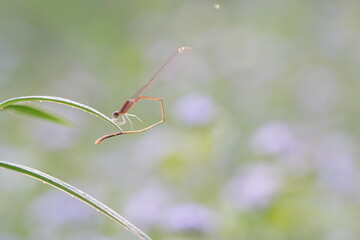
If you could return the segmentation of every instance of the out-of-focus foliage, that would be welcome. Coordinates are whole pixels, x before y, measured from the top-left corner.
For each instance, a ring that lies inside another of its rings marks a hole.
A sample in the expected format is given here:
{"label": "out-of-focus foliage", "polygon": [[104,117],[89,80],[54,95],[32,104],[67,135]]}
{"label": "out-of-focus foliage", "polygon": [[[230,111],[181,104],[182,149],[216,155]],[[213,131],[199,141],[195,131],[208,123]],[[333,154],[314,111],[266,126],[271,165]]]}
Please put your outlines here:
{"label": "out-of-focus foliage", "polygon": [[[137,90],[178,47],[189,45],[193,50],[190,60],[178,73],[146,94],[164,98],[167,122],[145,133],[115,137],[97,147],[92,143],[101,135],[112,132],[113,128],[102,121],[79,111],[43,103],[45,107],[70,118],[76,127],[66,127],[5,111],[0,114],[0,160],[22,163],[62,179],[82,189],[115,209],[155,239],[358,239],[360,235],[360,177],[359,172],[360,108],[357,100],[360,94],[360,3],[356,1],[286,1],[282,0],[262,1],[90,1],[0,0],[0,101],[17,96],[34,95],[60,96],[84,103],[109,114],[116,110]],[[36,182],[10,172],[0,171],[0,239],[134,239],[130,234],[101,215],[71,198]],[[157,102],[145,101],[136,105],[133,112],[148,125],[159,120],[160,114]],[[134,119],[134,128],[143,126]]]}

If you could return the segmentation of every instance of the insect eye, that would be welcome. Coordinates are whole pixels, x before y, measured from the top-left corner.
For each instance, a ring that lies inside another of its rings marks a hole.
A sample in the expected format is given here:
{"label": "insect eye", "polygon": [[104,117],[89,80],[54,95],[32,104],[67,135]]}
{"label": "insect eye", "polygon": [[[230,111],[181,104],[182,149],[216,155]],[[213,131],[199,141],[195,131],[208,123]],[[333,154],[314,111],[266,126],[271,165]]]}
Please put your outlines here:
{"label": "insect eye", "polygon": [[115,112],[111,115],[115,118],[119,117],[119,113],[117,112]]}

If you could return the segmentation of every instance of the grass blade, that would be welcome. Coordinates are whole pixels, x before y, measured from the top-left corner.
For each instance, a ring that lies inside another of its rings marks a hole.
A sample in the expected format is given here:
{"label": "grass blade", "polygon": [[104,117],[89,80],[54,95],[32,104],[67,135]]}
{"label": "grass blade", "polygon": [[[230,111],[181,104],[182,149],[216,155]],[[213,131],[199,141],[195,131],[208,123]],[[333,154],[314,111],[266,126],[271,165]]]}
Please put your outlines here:
{"label": "grass blade", "polygon": [[10,106],[11,105],[22,102],[43,101],[52,102],[66,105],[72,107],[80,109],[86,112],[101,118],[114,126],[121,131],[122,131],[120,127],[113,121],[104,114],[95,109],[83,104],[67,99],[59,97],[47,96],[25,96],[21,97],[18,97],[6,100],[0,103],[0,110]]}
{"label": "grass blade", "polygon": [[120,224],[126,229],[135,235],[138,239],[145,240],[152,240],[146,234],[132,224],[119,214],[113,210],[84,192],[71,185],[64,182],[56,178],[34,169],[18,164],[0,161],[0,168],[2,167],[7,169],[12,170],[31,177],[43,182],[53,187],[57,188],[82,201],[92,207],[101,212],[111,219]]}
{"label": "grass blade", "polygon": [[12,105],[9,105],[3,109],[8,110],[12,110],[35,117],[42,119],[60,124],[69,126],[74,124],[70,121],[53,113],[51,113],[42,109],[36,107],[24,105],[16,104]]}

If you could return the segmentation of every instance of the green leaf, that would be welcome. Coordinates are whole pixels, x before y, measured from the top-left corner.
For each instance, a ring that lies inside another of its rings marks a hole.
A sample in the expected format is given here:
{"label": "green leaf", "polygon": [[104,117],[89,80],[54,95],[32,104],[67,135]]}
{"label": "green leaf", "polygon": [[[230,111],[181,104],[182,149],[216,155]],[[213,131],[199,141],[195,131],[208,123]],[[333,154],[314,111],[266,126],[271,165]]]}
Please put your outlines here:
{"label": "green leaf", "polygon": [[66,125],[72,125],[74,124],[70,121],[64,118],[57,115],[41,109],[36,107],[24,105],[17,104],[15,105],[9,105],[3,109],[8,110],[6,109],[12,110],[35,117],[54,122],[59,124]]}
{"label": "green leaf", "polygon": [[42,102],[44,101],[57,103],[80,109],[86,112],[101,118],[114,126],[122,132],[123,132],[119,125],[111,119],[109,118],[104,114],[95,109],[83,104],[67,99],[59,97],[47,96],[25,96],[21,97],[18,97],[6,100],[0,103],[0,110],[5,109],[14,104],[22,102],[27,102],[38,101]]}
{"label": "green leaf", "polygon": [[151,240],[151,238],[144,233],[119,214],[112,209],[97,200],[86,193],[71,185],[58,179],[35,169],[18,164],[0,161],[0,168],[2,167],[6,169],[18,172],[24,175],[29,176],[60,190],[80,200],[85,203],[94,208],[98,211],[104,214],[111,219],[120,224],[134,235],[139,239],[146,240]]}

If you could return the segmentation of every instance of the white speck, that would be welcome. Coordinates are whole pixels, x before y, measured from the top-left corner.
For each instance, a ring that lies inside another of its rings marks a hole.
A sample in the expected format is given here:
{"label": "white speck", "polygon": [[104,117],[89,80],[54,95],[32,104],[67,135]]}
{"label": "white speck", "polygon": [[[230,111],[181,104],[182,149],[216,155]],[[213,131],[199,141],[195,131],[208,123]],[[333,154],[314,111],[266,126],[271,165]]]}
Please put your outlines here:
{"label": "white speck", "polygon": [[220,4],[216,3],[218,4],[214,4],[214,8],[217,9],[217,10],[221,8]]}

